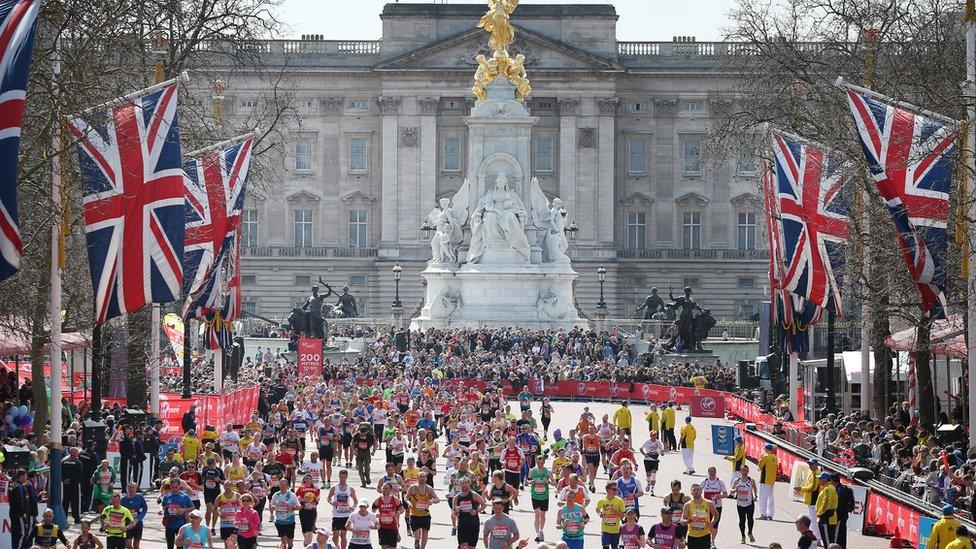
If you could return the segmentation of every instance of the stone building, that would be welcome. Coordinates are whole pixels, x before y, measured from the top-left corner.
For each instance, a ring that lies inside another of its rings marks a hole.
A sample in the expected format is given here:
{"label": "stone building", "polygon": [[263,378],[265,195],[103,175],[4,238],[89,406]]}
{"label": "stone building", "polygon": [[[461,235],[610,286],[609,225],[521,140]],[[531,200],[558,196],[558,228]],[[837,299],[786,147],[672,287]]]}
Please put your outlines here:
{"label": "stone building", "polygon": [[[700,144],[716,117],[732,103],[729,61],[737,52],[734,44],[697,42],[679,37],[667,42],[621,42],[616,37],[617,13],[612,5],[531,5],[521,5],[511,17],[518,30],[510,54],[524,53],[533,91],[528,107],[539,119],[532,132],[532,172],[547,193],[560,196],[580,230],[569,252],[580,278],[575,294],[582,309],[592,314],[599,298],[598,267],[606,267],[605,297],[611,317],[628,317],[654,285],[666,294],[668,285],[693,287],[696,297],[722,319],[751,317],[763,293],[767,264],[757,192],[757,166],[751,154],[729,159],[716,168],[704,169]],[[268,66],[287,64],[301,122],[284,148],[285,173],[272,196],[250,196],[244,215],[243,279],[245,307],[264,315],[283,315],[319,276],[337,287],[347,283],[367,315],[386,315],[394,298],[393,265],[398,261],[403,268],[400,296],[405,310],[413,311],[423,295],[418,275],[430,254],[429,242],[423,239],[419,228],[439,197],[454,195],[466,174],[467,114],[474,102],[470,90],[478,53],[488,53],[485,33],[474,26],[486,8],[482,5],[387,4],[382,11],[383,37],[375,41],[332,41],[314,37],[260,43],[260,52]],[[246,75],[231,76],[224,112],[243,117],[262,100],[258,89],[249,89]]]}

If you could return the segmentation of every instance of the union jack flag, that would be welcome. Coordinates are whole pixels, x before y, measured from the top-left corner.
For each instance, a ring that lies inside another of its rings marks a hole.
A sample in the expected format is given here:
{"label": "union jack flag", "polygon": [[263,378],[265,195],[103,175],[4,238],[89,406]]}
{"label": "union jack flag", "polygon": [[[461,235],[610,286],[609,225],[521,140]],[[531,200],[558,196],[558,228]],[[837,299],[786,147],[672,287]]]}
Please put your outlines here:
{"label": "union jack flag", "polygon": [[17,185],[18,154],[35,25],[41,0],[0,0],[0,281],[10,277],[20,269],[22,250],[22,242],[19,227],[16,189]]}
{"label": "union jack flag", "polygon": [[186,239],[183,266],[187,281],[186,295],[196,294],[206,285],[210,276],[224,253],[230,248],[232,240],[240,224],[241,213],[244,203],[246,183],[251,155],[253,139],[247,139],[242,142],[222,151],[207,152],[201,159],[191,159],[183,165],[186,176]]}
{"label": "union jack flag", "polygon": [[238,228],[228,260],[227,268],[228,276],[227,292],[224,301],[222,310],[224,318],[228,322],[232,322],[236,320],[240,317],[242,310],[242,291],[241,282],[240,251],[241,229]]}
{"label": "union jack flag", "polygon": [[788,293],[781,284],[783,265],[782,254],[780,246],[780,217],[777,196],[775,190],[775,179],[772,171],[767,165],[763,172],[762,176],[765,222],[767,234],[769,257],[769,280],[773,322],[779,322],[781,316],[783,324],[792,324],[792,307],[783,306],[781,311],[780,303],[785,304],[790,302]]}
{"label": "union jack flag", "polygon": [[149,93],[92,116],[90,122],[79,116],[69,117],[68,130],[78,138],[78,158],[81,174],[86,186],[84,201],[84,219],[97,322],[102,323],[111,318],[137,310],[149,303],[166,303],[179,298],[183,277],[181,262],[184,246],[184,187],[177,110],[177,85],[173,84],[155,92]]}
{"label": "union jack flag", "polygon": [[803,297],[818,307],[832,309],[838,316],[842,315],[840,292],[834,272],[842,272],[846,242],[849,237],[850,226],[844,192],[850,177],[849,163],[843,162],[831,162],[826,153],[814,145],[774,132],[772,136],[775,170],[775,183],[782,228],[782,258],[785,268],[781,280],[784,289]]}
{"label": "union jack flag", "polygon": [[804,298],[787,290],[782,280],[786,270],[783,258],[782,226],[776,190],[775,177],[771,166],[767,165],[764,170],[762,180],[766,223],[770,260],[770,280],[772,315],[781,349],[788,353],[792,352],[805,353],[809,348],[809,331],[807,327],[816,324],[822,316],[823,310]]}
{"label": "union jack flag", "polygon": [[204,337],[207,343],[208,348],[212,350],[225,349],[230,348],[232,344],[233,336],[230,323],[221,317],[220,310],[218,309],[209,314],[205,322]]}
{"label": "union jack flag", "polygon": [[853,91],[848,91],[848,102],[869,168],[897,231],[904,261],[921,294],[923,311],[935,318],[945,318],[947,228],[954,159],[956,152],[956,128],[909,110],[900,108]]}

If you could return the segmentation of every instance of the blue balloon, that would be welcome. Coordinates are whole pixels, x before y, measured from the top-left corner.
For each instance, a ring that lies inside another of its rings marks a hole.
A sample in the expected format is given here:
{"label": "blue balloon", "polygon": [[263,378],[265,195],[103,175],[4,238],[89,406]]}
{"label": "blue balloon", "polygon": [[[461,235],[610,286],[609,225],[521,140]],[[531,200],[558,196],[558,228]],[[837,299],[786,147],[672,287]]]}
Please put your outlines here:
{"label": "blue balloon", "polygon": [[13,425],[14,421],[14,417],[12,415],[8,413],[5,418],[5,423],[12,425]]}
{"label": "blue balloon", "polygon": [[19,417],[20,413],[19,407],[15,406],[9,410],[8,415],[14,418]]}
{"label": "blue balloon", "polygon": [[25,405],[21,405],[19,408],[20,412],[20,416],[21,414],[22,416],[28,414],[29,410],[27,406]]}

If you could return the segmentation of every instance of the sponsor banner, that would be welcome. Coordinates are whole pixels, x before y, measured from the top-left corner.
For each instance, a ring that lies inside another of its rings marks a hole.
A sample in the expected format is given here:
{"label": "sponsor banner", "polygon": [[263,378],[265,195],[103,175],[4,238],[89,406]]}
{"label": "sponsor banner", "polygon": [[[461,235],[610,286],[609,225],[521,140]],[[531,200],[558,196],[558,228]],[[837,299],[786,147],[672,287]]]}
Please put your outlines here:
{"label": "sponsor banner", "polygon": [[163,330],[169,341],[175,357],[178,363],[182,364],[184,359],[184,323],[181,317],[174,313],[167,313],[162,320]]}
{"label": "sponsor banner", "polygon": [[933,527],[936,522],[936,519],[929,517],[919,517],[919,519],[916,528],[919,538],[918,545],[918,549],[927,549],[929,540]]}
{"label": "sponsor banner", "polygon": [[[866,502],[868,493],[868,487],[853,485],[847,485],[852,491],[854,496],[855,508],[853,512],[849,513],[847,524],[847,529],[855,532],[862,533],[865,519]],[[918,535],[917,524],[915,528],[915,535]]]}
{"label": "sponsor banner", "polygon": [[920,513],[910,508],[874,492],[868,492],[866,500],[867,504],[866,521],[865,526],[872,526],[878,534],[888,536],[897,535],[906,540],[912,545],[918,547],[921,532],[919,523]]}
{"label": "sponsor banner", "polygon": [[[249,421],[252,413],[258,406],[260,387],[252,386],[221,395],[197,395],[185,400],[177,393],[160,393],[160,418],[163,423],[161,437],[165,442],[167,438],[183,436],[181,424],[183,416],[193,404],[197,404],[196,417],[197,423],[196,428],[199,433],[207,425],[216,426],[220,432],[225,424],[243,424]],[[73,404],[86,400],[83,390],[63,393]],[[126,403],[125,398],[103,398],[102,403],[104,407],[111,406],[117,403],[124,407]]]}
{"label": "sponsor banner", "polygon": [[735,427],[724,425],[711,425],[713,453],[717,455],[730,456],[734,454],[735,444],[735,437],[738,433]]}
{"label": "sponsor banner", "polygon": [[725,414],[725,410],[724,397],[719,395],[715,396],[694,394],[690,396],[690,403],[691,415],[694,417],[717,418],[724,418]]}
{"label": "sponsor banner", "polygon": [[795,461],[793,465],[792,472],[790,476],[791,498],[794,501],[805,503],[805,495],[800,491],[801,487],[805,484],[810,474],[809,464],[799,461]]}
{"label": "sponsor banner", "polygon": [[316,380],[322,378],[322,370],[323,340],[316,338],[300,338],[298,341],[297,351],[298,357],[298,372],[301,379],[306,380]]}
{"label": "sponsor banner", "polygon": [[[693,396],[707,396],[715,398],[725,398],[726,392],[708,389],[696,389],[692,387],[676,387],[642,383],[577,381],[544,382],[540,380],[530,380],[528,384],[529,391],[538,397],[563,398],[596,398],[653,402],[658,403],[670,401],[685,405],[690,404]],[[509,382],[504,381],[497,385],[509,396],[515,395],[522,389],[513,387]],[[459,380],[458,383],[483,389],[487,384],[479,380]],[[723,404],[717,402],[717,408],[723,408]]]}

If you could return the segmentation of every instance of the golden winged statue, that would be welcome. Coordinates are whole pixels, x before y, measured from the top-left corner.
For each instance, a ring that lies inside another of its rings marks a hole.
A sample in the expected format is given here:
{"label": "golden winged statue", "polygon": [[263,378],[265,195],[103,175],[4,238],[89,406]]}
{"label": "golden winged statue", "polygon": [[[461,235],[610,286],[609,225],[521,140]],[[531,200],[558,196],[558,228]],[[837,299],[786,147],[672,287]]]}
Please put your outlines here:
{"label": "golden winged statue", "polygon": [[518,5],[519,0],[488,0],[489,9],[480,20],[477,26],[490,33],[489,46],[495,52],[502,50],[514,40],[514,29],[510,22],[510,16]]}

